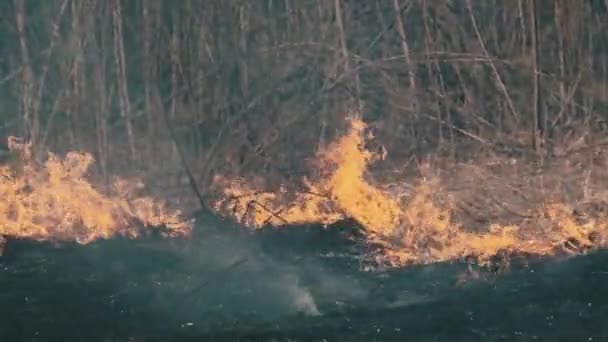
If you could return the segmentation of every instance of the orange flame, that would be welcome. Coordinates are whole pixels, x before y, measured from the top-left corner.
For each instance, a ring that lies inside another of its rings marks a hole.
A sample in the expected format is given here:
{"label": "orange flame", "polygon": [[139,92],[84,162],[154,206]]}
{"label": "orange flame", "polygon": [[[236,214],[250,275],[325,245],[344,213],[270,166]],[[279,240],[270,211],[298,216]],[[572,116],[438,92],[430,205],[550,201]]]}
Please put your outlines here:
{"label": "orange flame", "polygon": [[[292,202],[284,200],[288,196],[282,188],[277,192],[258,192],[252,189],[242,179],[227,180],[220,176],[216,177],[216,182],[221,182],[224,189],[225,198],[215,203],[215,208],[221,212],[231,211],[231,215],[247,225],[259,228],[267,224],[273,225],[314,223],[331,224],[351,216],[373,232],[380,233],[387,228],[396,224],[400,213],[398,204],[379,190],[367,183],[363,177],[368,164],[374,159],[374,155],[361,147],[365,142],[363,134],[365,126],[361,120],[350,119],[352,129],[350,133],[328,146],[327,150],[319,151],[317,163],[321,169],[335,168],[331,176],[316,183],[304,180],[308,191],[296,193]],[[231,206],[230,211],[226,206]]]}
{"label": "orange flame", "polygon": [[180,220],[180,212],[167,209],[164,203],[148,197],[131,199],[125,189],[130,183],[118,178],[114,185],[116,192],[123,192],[111,197],[101,195],[84,177],[94,160],[89,153],[69,152],[63,160],[50,152],[46,162],[42,166],[31,159],[31,145],[21,143],[13,136],[9,140],[9,147],[15,158],[12,164],[0,166],[0,235],[39,240],[66,241],[74,241],[85,244],[97,239],[106,239],[116,235],[135,237],[141,233],[141,227],[165,227],[164,234],[172,236],[187,234],[191,228],[191,222]]}
{"label": "orange flame", "polygon": [[350,132],[317,154],[317,164],[328,176],[314,182],[304,181],[307,190],[289,195],[282,189],[276,192],[259,192],[248,186],[243,179],[230,180],[217,176],[216,181],[224,187],[224,197],[215,203],[215,209],[250,227],[260,228],[266,225],[277,225],[312,223],[330,224],[348,217],[357,220],[365,229],[368,240],[383,249],[380,261],[393,266],[400,266],[412,263],[430,263],[474,257],[480,264],[486,264],[500,252],[539,255],[550,255],[562,251],[575,253],[591,248],[608,246],[608,223],[592,221],[578,223],[568,208],[563,204],[549,203],[536,210],[536,217],[543,217],[544,221],[531,219],[521,226],[492,224],[485,231],[476,233],[454,221],[453,212],[449,204],[438,205],[435,196],[440,195],[438,179],[422,180],[407,203],[403,205],[380,186],[371,184],[365,177],[366,168],[378,157],[364,148],[366,124],[356,117],[350,117]]}

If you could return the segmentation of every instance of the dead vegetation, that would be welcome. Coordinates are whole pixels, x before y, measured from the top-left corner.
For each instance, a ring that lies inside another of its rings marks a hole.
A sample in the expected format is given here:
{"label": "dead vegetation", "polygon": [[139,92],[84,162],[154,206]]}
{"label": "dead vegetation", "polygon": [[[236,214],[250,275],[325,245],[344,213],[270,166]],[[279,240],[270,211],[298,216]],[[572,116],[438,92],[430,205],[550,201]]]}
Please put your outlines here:
{"label": "dead vegetation", "polygon": [[[608,75],[606,4],[600,1],[571,2],[567,1],[523,0],[502,3],[466,0],[449,2],[413,1],[324,2],[262,1],[219,2],[209,5],[194,1],[65,1],[30,4],[17,0],[0,4],[1,13],[0,120],[2,135],[25,136],[32,144],[36,161],[50,151],[61,154],[71,150],[88,151],[96,162],[92,174],[109,194],[113,173],[141,176],[148,188],[170,199],[171,204],[188,212],[201,206],[192,189],[210,206],[227,195],[225,190],[237,188],[218,181],[218,174],[230,183],[237,179],[254,190],[273,189],[271,196],[250,198],[238,211],[239,219],[257,209],[265,213],[264,219],[247,218],[253,226],[289,222],[307,211],[308,221],[327,223],[346,216],[356,219],[373,231],[428,254],[429,261],[440,257],[432,251],[438,241],[449,240],[464,227],[469,234],[487,231],[494,225],[517,228],[527,238],[527,227],[552,227],[542,219],[548,203],[559,203],[561,209],[551,214],[567,212],[580,227],[601,217],[605,200],[605,145]],[[354,169],[321,170],[314,164],[320,151],[327,151],[349,131],[345,114],[355,111],[377,139],[365,143],[369,155],[359,155],[357,146],[339,152],[359,162]],[[314,201],[324,208],[323,220],[314,214],[300,204]],[[383,231],[396,226],[404,211],[409,218],[408,229]],[[410,201],[419,201],[423,212],[407,213]],[[298,202],[299,212],[284,209],[284,202]],[[419,216],[438,214],[431,224]],[[592,238],[579,236],[577,244]]]}
{"label": "dead vegetation", "polygon": [[[203,195],[210,195],[208,190],[216,173],[253,177],[258,175],[282,184],[306,171],[305,163],[319,147],[334,140],[344,132],[343,113],[350,110],[360,111],[397,164],[429,154],[460,160],[472,150],[501,150],[500,155],[525,155],[525,159],[540,154],[566,155],[592,130],[605,126],[606,97],[608,80],[605,14],[607,10],[603,1],[571,2],[567,1],[523,0],[501,3],[465,0],[452,2],[410,1],[343,2],[243,1],[204,4],[193,1],[126,1],[44,2],[26,5],[24,0],[2,2],[0,78],[0,141],[9,135],[26,137],[34,143],[35,150],[62,153],[72,150],[85,150],[93,154],[98,175],[107,186],[112,174],[119,172],[145,176],[147,185],[164,190],[185,185],[182,162],[167,127],[168,118]],[[529,152],[532,146],[546,151]],[[536,147],[534,138],[544,140]]]}
{"label": "dead vegetation", "polygon": [[[592,178],[593,167],[582,168],[575,159],[546,158],[541,166],[537,159],[491,158],[485,156],[448,163],[444,158],[441,165],[433,165],[433,159],[416,164],[416,174],[408,178],[401,174],[395,181],[380,177],[369,177],[369,166],[381,161],[386,155],[373,153],[366,149],[371,135],[356,114],[348,120],[351,126],[348,133],[318,152],[315,164],[319,169],[320,178],[301,181],[303,187],[291,194],[283,187],[276,189],[248,184],[247,179],[222,180],[223,196],[214,205],[215,210],[247,226],[258,229],[270,226],[302,225],[307,223],[328,224],[351,218],[361,225],[368,243],[380,249],[380,254],[372,253],[376,263],[401,266],[413,263],[430,263],[458,260],[471,260],[491,268],[508,268],[510,257],[582,254],[592,249],[607,247],[608,239],[608,217],[602,214],[605,202],[588,189],[602,189]],[[588,154],[580,154],[580,162],[584,162]],[[497,165],[497,161],[508,160],[504,165]],[[603,169],[595,177],[602,177]]]}

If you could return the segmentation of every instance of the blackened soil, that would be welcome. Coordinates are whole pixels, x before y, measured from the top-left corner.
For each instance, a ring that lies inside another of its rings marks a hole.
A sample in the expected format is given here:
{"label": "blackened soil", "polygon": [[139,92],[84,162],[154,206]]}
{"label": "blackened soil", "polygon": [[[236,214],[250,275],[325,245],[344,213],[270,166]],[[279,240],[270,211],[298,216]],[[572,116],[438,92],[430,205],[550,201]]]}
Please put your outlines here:
{"label": "blackened soil", "polygon": [[250,232],[210,216],[201,216],[194,236],[188,239],[168,239],[152,236],[136,240],[114,239],[84,246],[69,244],[60,245],[10,240],[6,255],[0,261],[0,341],[608,341],[608,253],[601,251],[578,257],[530,261],[526,267],[515,267],[501,274],[483,273],[462,283],[467,267],[459,263],[418,266],[387,272],[363,272],[360,255],[365,247],[358,242],[356,224],[344,223],[327,228],[312,226]]}

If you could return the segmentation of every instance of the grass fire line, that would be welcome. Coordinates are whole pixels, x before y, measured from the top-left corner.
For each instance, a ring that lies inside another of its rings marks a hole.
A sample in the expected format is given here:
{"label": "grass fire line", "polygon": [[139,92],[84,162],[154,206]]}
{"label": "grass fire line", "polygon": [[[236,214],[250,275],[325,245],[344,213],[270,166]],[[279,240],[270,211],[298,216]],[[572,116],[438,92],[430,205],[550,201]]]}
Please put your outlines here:
{"label": "grass fire line", "polygon": [[118,235],[133,238],[152,228],[162,228],[161,234],[169,236],[181,236],[189,234],[193,222],[181,219],[181,211],[168,209],[164,202],[150,197],[133,197],[130,189],[137,187],[138,183],[116,178],[113,184],[112,196],[106,196],[96,190],[85,178],[85,174],[93,162],[93,158],[89,153],[69,152],[64,159],[50,153],[45,163],[39,163],[31,157],[31,145],[10,136],[9,147],[17,162],[0,165],[0,235],[3,236],[0,246],[6,246],[6,238],[27,239],[40,241],[89,243],[98,239],[107,239]]}
{"label": "grass fire line", "polygon": [[[271,191],[261,191],[249,186],[246,179],[215,176],[215,183],[223,190],[222,198],[212,205],[217,214],[230,217],[241,224],[256,229],[268,226],[284,226],[304,224],[330,224],[347,219],[355,219],[363,228],[366,241],[376,248],[374,256],[376,262],[395,267],[411,264],[473,259],[480,264],[487,264],[498,255],[553,255],[561,252],[576,253],[608,245],[608,220],[589,219],[581,221],[565,203],[546,201],[532,213],[526,225],[490,224],[481,231],[464,226],[455,219],[449,197],[441,191],[440,180],[436,177],[423,177],[409,196],[397,196],[384,189],[399,188],[398,184],[374,184],[366,178],[369,165],[386,156],[370,152],[365,147],[367,141],[374,138],[358,115],[348,117],[349,129],[347,133],[318,152],[314,164],[321,176],[314,180],[304,179],[305,189],[291,194],[284,187]],[[162,234],[168,236],[187,236],[192,230],[193,220],[184,220],[179,210],[169,209],[163,201],[150,197],[135,197],[131,189],[142,184],[119,178],[114,179],[112,195],[100,194],[84,176],[94,160],[89,153],[69,152],[63,159],[50,152],[44,164],[32,159],[30,145],[11,136],[8,146],[18,162],[0,166],[0,250],[5,251],[6,237],[44,241],[69,241],[86,244],[96,240],[122,236],[133,238],[162,226]],[[540,228],[541,217],[545,225]],[[406,197],[406,202],[397,198]]]}
{"label": "grass fire line", "polygon": [[[223,197],[213,205],[216,211],[254,229],[261,229],[266,226],[281,226],[305,224],[329,224],[346,219],[354,219],[363,227],[368,242],[381,250],[375,261],[394,267],[401,267],[409,264],[442,262],[456,260],[472,259],[481,265],[487,265],[499,255],[554,255],[558,253],[576,253],[595,248],[607,247],[608,223],[590,219],[582,223],[573,216],[572,211],[567,205],[557,202],[546,201],[531,214],[532,221],[525,225],[513,225],[489,224],[482,232],[464,226],[455,220],[448,196],[439,204],[436,198],[441,195],[439,178],[419,179],[414,192],[408,196],[406,203],[401,203],[385,189],[397,184],[373,184],[366,179],[365,175],[370,164],[382,157],[365,149],[366,141],[374,137],[366,132],[367,125],[356,115],[351,115],[348,120],[350,125],[349,132],[316,154],[315,163],[324,177],[312,181],[304,178],[305,189],[300,192],[287,194],[283,187],[274,191],[264,191],[249,186],[246,179],[239,178],[233,179],[217,176],[216,181],[224,191]],[[550,222],[548,227],[535,226],[534,217]]]}

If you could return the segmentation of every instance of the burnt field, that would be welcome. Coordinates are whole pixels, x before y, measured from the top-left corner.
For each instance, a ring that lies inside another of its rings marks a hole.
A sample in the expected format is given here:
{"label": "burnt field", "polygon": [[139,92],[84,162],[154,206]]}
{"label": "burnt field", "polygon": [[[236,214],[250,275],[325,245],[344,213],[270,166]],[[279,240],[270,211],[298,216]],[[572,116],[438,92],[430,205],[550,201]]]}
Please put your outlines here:
{"label": "burnt field", "polygon": [[328,227],[308,226],[252,232],[208,215],[199,216],[193,237],[171,239],[150,236],[134,240],[116,238],[84,245],[39,243],[23,240],[10,240],[8,255],[1,259],[0,340],[9,341],[385,341],[596,341],[608,340],[608,329],[604,324],[608,309],[608,253],[600,251],[577,257],[533,259],[497,273],[483,269],[469,270],[466,264],[457,262],[406,267],[385,271],[363,272],[362,246],[350,224],[345,222]]}
{"label": "burnt field", "polygon": [[35,1],[0,1],[0,341],[500,341],[608,341],[608,97],[608,1],[344,1],[153,1],[139,0]]}

